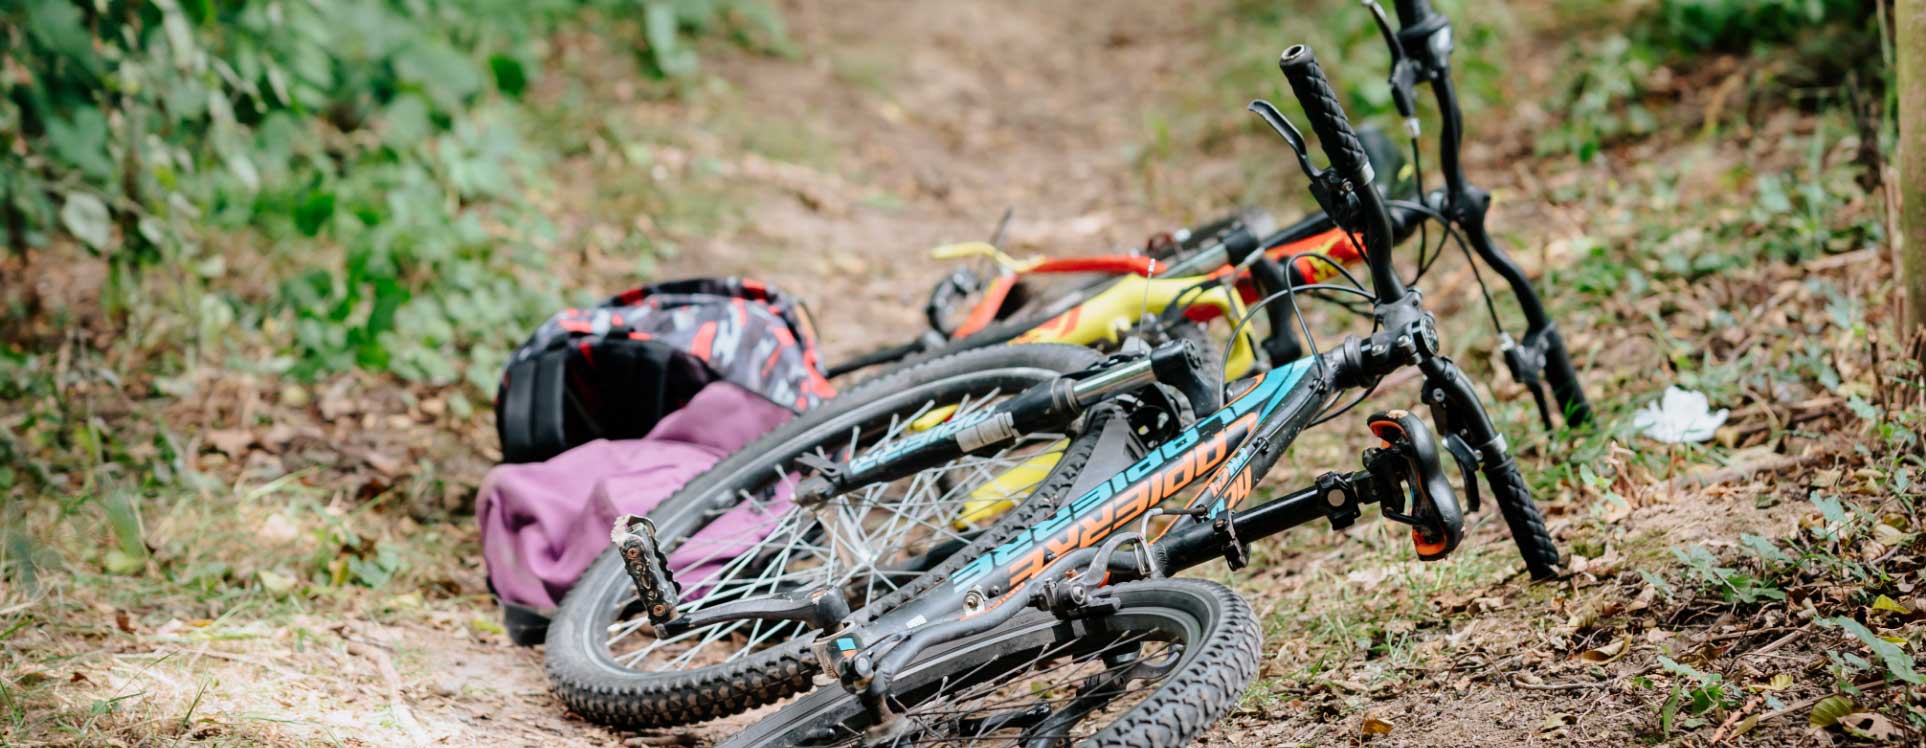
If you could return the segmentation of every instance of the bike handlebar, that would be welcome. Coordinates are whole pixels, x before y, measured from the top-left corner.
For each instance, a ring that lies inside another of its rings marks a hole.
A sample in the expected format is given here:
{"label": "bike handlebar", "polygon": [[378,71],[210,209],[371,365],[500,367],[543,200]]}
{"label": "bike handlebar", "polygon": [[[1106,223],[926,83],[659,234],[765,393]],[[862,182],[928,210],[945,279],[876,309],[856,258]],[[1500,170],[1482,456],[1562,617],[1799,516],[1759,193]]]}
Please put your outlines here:
{"label": "bike handlebar", "polygon": [[1343,182],[1357,210],[1354,215],[1363,236],[1364,248],[1375,294],[1380,302],[1391,302],[1405,297],[1406,289],[1392,262],[1393,235],[1391,218],[1381,197],[1371,185],[1373,175],[1363,147],[1309,47],[1301,44],[1286,49],[1279,59],[1279,66],[1303,108],[1331,164],[1331,169]]}
{"label": "bike handlebar", "polygon": [[1364,188],[1371,182],[1373,175],[1364,149],[1309,47],[1301,44],[1287,48],[1279,58],[1279,66],[1305,111],[1310,123],[1329,159],[1332,167],[1356,188]]}

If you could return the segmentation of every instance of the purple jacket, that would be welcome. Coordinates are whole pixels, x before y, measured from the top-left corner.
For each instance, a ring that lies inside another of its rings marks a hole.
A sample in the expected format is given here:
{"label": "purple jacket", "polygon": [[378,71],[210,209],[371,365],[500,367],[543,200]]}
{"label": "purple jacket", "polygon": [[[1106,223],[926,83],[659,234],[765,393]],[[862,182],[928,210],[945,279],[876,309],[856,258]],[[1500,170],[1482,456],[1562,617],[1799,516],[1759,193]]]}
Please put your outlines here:
{"label": "purple jacket", "polygon": [[[492,588],[503,601],[540,609],[553,608],[605,547],[613,521],[621,514],[645,514],[682,486],[730,454],[793,417],[793,412],[724,379],[708,383],[686,406],[663,417],[643,439],[588,441],[544,462],[500,465],[487,472],[479,492],[477,514],[482,530],[483,554]],[[696,560],[671,557],[670,564],[680,575]],[[742,523],[719,521],[699,535],[723,530]],[[755,523],[755,517],[733,518]]]}

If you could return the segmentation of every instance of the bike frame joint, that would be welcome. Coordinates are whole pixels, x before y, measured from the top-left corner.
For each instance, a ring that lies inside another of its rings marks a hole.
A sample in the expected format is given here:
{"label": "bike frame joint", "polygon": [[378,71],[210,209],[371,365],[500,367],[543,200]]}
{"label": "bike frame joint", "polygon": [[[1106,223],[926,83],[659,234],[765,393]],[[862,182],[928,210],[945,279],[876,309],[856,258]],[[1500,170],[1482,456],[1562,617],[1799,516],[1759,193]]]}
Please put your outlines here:
{"label": "bike frame joint", "polygon": [[1325,516],[1334,531],[1343,530],[1353,525],[1361,515],[1362,500],[1355,482],[1358,476],[1326,471],[1315,479],[1316,495],[1322,498],[1321,505]]}

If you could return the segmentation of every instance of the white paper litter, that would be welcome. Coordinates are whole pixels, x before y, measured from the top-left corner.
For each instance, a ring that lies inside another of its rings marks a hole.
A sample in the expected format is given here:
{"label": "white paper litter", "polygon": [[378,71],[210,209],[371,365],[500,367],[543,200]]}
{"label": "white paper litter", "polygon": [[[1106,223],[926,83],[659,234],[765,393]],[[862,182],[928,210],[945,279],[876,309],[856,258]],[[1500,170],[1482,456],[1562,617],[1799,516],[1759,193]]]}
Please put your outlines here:
{"label": "white paper litter", "polygon": [[1634,426],[1647,437],[1666,443],[1698,443],[1710,440],[1718,427],[1725,423],[1729,414],[1728,409],[1711,410],[1707,397],[1702,393],[1670,386],[1658,402],[1649,404],[1634,414]]}

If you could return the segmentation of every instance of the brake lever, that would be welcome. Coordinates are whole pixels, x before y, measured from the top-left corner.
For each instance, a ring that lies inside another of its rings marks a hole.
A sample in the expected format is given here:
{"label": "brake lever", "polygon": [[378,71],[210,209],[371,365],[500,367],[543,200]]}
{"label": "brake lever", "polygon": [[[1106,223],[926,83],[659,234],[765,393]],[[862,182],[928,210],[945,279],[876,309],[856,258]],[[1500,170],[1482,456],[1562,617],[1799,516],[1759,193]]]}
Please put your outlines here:
{"label": "brake lever", "polygon": [[1293,151],[1305,175],[1315,182],[1324,172],[1314,166],[1309,159],[1307,144],[1300,131],[1269,101],[1262,99],[1252,100],[1247,108],[1261,117],[1287,144]]}
{"label": "brake lever", "polygon": [[1310,160],[1307,144],[1300,131],[1268,100],[1259,99],[1251,102],[1247,108],[1262,118],[1292,149],[1302,170],[1310,181],[1310,191],[1324,213],[1347,232],[1357,233],[1361,224],[1360,207],[1355,196],[1342,175],[1331,169],[1319,169]]}
{"label": "brake lever", "polygon": [[1405,127],[1410,137],[1417,138],[1421,133],[1421,124],[1416,114],[1415,97],[1415,88],[1418,70],[1407,55],[1401,42],[1387,15],[1377,0],[1363,0],[1363,4],[1370,10],[1374,21],[1391,54],[1391,73],[1388,79],[1394,105],[1404,120]]}

